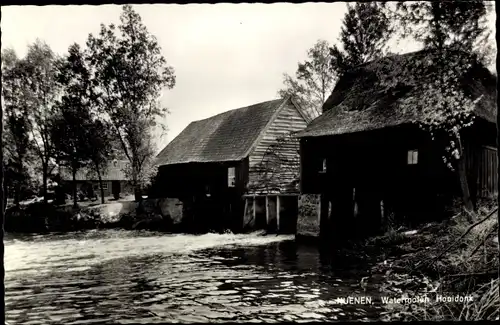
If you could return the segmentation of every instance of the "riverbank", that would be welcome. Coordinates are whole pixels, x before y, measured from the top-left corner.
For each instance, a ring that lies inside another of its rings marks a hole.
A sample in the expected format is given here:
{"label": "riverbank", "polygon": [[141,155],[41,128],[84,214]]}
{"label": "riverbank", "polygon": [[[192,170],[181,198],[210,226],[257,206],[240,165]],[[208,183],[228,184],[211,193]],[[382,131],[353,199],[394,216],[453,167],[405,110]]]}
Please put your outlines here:
{"label": "riverbank", "polygon": [[147,199],[140,202],[134,202],[132,196],[118,200],[109,200],[102,204],[98,202],[80,202],[76,208],[70,203],[62,205],[57,205],[50,203],[37,202],[26,205],[13,206],[6,210],[5,227],[6,232],[30,233],[63,232],[96,229],[148,230],[174,232],[183,231],[184,224],[182,218],[182,203],[174,199]]}
{"label": "riverbank", "polygon": [[[364,285],[369,282],[379,285],[380,297],[391,297],[397,302],[384,304],[386,310],[381,315],[381,321],[442,320],[498,320],[500,305],[498,271],[499,262],[497,200],[483,200],[479,205],[478,213],[471,220],[457,207],[450,209],[454,217],[440,222],[428,223],[412,229],[403,227],[391,228],[383,235],[359,241],[343,242],[340,247],[332,249],[330,254],[335,260],[364,261],[371,275],[366,277]],[[318,237],[319,223],[313,210],[309,208],[309,213],[299,217],[297,240],[302,243],[321,246],[321,242]],[[428,297],[428,301],[423,300],[411,302],[411,298],[422,298]]]}
{"label": "riverbank", "polygon": [[464,213],[460,213],[450,220],[439,223],[432,223],[424,225],[418,229],[391,230],[383,236],[369,239],[362,246],[356,248],[358,253],[369,252],[378,254],[378,263],[372,268],[371,274],[383,274],[383,283],[380,288],[381,294],[389,297],[402,298],[429,297],[429,302],[386,304],[387,309],[382,315],[381,320],[392,321],[428,320],[432,321],[445,320],[465,321],[476,320],[498,320],[500,307],[498,271],[499,264],[497,231],[498,227],[497,207],[491,206],[481,210],[471,223]]}

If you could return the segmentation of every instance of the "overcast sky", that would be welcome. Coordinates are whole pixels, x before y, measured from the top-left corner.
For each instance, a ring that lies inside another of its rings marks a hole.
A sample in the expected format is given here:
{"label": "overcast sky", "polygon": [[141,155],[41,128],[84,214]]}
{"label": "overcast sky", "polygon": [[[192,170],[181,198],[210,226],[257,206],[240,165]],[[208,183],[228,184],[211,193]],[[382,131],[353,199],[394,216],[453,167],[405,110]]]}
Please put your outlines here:
{"label": "overcast sky", "polygon": [[[284,4],[244,4],[134,5],[134,9],[140,14],[148,30],[157,37],[167,63],[175,68],[177,82],[174,89],[165,91],[162,101],[172,112],[165,120],[170,132],[158,142],[160,149],[176,136],[192,121],[205,118],[225,111],[277,98],[277,91],[282,85],[282,73],[294,74],[298,62],[305,59],[307,50],[320,38],[333,43],[337,41],[346,7],[346,3],[322,3]],[[20,57],[26,53],[27,45],[39,38],[44,41],[58,54],[65,54],[70,44],[75,42],[84,45],[89,33],[98,33],[100,23],[118,23],[122,7],[117,5],[94,6],[16,6],[2,7],[2,47],[13,47]],[[418,46],[410,41],[392,45],[392,51],[401,53],[417,50]],[[490,24],[495,31],[494,12]]]}

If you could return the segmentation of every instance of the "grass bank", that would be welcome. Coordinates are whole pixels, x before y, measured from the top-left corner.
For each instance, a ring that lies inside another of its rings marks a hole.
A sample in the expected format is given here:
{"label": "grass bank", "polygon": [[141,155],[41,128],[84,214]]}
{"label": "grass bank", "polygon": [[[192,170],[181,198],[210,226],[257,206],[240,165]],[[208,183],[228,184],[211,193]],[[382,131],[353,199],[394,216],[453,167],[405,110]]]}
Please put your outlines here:
{"label": "grass bank", "polygon": [[[465,212],[457,212],[454,218],[438,223],[429,223],[417,229],[390,229],[382,236],[369,239],[357,247],[370,254],[377,253],[379,262],[371,270],[372,274],[384,274],[383,284],[380,288],[381,294],[399,297],[429,296],[429,303],[399,304],[388,304],[381,320],[391,321],[398,320],[406,321],[417,320],[454,320],[458,321],[471,320],[498,320],[500,304],[498,270],[499,262],[497,206],[491,203],[483,203],[477,214],[470,220]],[[458,297],[453,301],[435,300],[439,297]],[[461,297],[471,297],[469,301],[464,301]]]}

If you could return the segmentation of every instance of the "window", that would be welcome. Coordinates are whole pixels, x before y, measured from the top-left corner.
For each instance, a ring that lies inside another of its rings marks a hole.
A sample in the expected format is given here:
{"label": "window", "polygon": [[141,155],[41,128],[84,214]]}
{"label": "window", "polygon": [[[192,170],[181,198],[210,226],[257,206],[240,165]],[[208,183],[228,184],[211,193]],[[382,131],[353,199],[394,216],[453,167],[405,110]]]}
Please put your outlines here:
{"label": "window", "polygon": [[414,165],[418,163],[418,150],[409,150],[407,159],[408,161],[408,165]]}
{"label": "window", "polygon": [[327,162],[326,157],[324,160],[323,158],[322,165],[322,170],[321,168],[320,173],[326,173],[327,167]]}
{"label": "window", "polygon": [[108,183],[107,182],[103,182],[102,185],[103,190],[107,190],[108,188]]}
{"label": "window", "polygon": [[235,187],[235,167],[229,167],[228,170],[228,187]]}

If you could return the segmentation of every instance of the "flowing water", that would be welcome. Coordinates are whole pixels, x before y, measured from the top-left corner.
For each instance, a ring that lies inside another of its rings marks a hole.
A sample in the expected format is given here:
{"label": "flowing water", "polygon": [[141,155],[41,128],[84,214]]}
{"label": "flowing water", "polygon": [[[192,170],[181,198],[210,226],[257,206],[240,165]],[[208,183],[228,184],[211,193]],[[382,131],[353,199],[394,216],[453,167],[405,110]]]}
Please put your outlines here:
{"label": "flowing water", "polygon": [[252,322],[362,320],[376,319],[382,307],[378,304],[339,304],[338,298],[348,296],[363,296],[376,295],[376,284],[370,283],[365,291],[358,284],[368,268],[326,258],[315,247],[296,244],[292,236],[245,234],[168,235],[150,232],[104,230],[63,234],[37,235],[25,236],[7,234],[5,240],[5,254],[6,320],[8,324],[66,324],[194,322]]}

